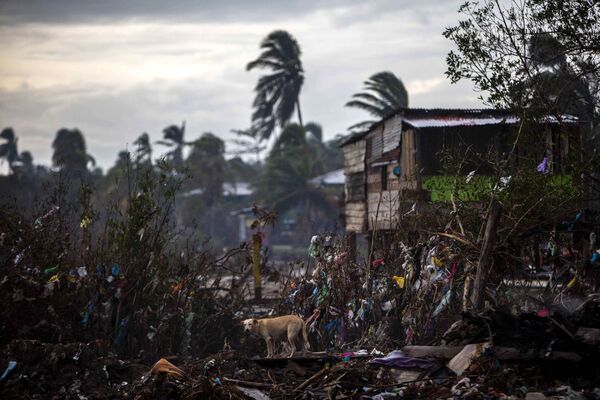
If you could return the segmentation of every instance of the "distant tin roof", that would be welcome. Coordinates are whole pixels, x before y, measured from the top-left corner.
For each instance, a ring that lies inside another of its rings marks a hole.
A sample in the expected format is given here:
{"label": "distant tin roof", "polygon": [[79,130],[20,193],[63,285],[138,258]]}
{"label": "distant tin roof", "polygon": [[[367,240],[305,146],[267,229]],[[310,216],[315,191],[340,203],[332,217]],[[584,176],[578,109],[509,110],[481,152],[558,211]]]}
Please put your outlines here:
{"label": "distant tin roof", "polygon": [[311,183],[317,185],[344,185],[345,181],[344,173],[344,169],[339,169],[337,170],[331,171],[325,174],[315,177],[310,180]]}
{"label": "distant tin roof", "polygon": [[[224,182],[222,187],[224,196],[249,196],[253,193],[251,188],[250,183],[246,182],[234,182],[236,183],[228,182]],[[181,194],[182,197],[185,197],[201,195],[203,192],[203,188],[197,188],[188,191]]]}
{"label": "distant tin roof", "polygon": [[[495,125],[500,124],[515,124],[520,119],[509,110],[483,109],[448,109],[436,108],[434,109],[400,109],[392,115],[372,125],[368,130],[354,134],[341,143],[341,146],[347,145],[362,139],[365,136],[374,128],[388,120],[398,115],[402,118],[402,122],[414,128],[444,127],[467,126]],[[571,115],[563,115],[560,122],[567,123],[577,123],[577,118]],[[550,123],[558,123],[556,116],[546,116],[543,122]]]}

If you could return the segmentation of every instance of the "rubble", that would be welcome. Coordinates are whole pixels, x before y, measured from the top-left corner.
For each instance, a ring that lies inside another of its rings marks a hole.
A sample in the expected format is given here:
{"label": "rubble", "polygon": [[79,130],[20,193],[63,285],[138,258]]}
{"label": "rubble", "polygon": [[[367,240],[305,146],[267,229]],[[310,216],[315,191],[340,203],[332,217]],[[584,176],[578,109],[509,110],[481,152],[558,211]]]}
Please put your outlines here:
{"label": "rubble", "polygon": [[[487,291],[484,311],[472,311],[464,302],[478,252],[474,244],[452,233],[440,233],[411,246],[395,241],[387,251],[374,250],[366,267],[350,257],[344,239],[331,235],[315,236],[310,244],[311,265],[292,265],[288,276],[280,272],[278,296],[254,301],[238,275],[223,272],[224,259],[218,262],[206,255],[194,266],[150,270],[162,279],[148,279],[149,289],[135,289],[134,280],[125,263],[107,262],[93,269],[79,264],[39,267],[28,252],[19,249],[10,260],[11,267],[0,282],[3,334],[0,338],[0,398],[135,399],[311,399],[382,399],[398,397],[409,399],[510,399],[537,398],[560,399],[600,398],[600,370],[596,364],[600,353],[600,295],[574,298],[571,303],[519,285],[517,279],[498,279],[499,288]],[[307,323],[312,352],[288,359],[283,347],[275,358],[259,358],[266,353],[264,340],[242,333],[242,319],[289,314],[299,315]],[[559,290],[564,291],[573,277],[567,273]],[[145,265],[155,265],[155,255]]]}

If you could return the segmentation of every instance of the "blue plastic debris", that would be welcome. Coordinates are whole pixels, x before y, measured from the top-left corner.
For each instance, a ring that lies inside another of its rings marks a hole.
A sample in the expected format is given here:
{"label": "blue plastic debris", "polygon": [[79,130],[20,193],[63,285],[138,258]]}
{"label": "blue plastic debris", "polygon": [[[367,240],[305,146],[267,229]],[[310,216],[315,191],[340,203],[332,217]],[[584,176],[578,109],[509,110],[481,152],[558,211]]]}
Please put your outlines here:
{"label": "blue plastic debris", "polygon": [[121,320],[119,326],[119,330],[115,343],[117,346],[121,346],[125,340],[126,330],[128,323],[129,319],[129,315]]}
{"label": "blue plastic debris", "polygon": [[214,378],[214,383],[218,385],[222,385],[222,383],[219,377],[215,377],[217,378]]}
{"label": "blue plastic debris", "polygon": [[121,272],[121,268],[117,263],[113,264],[111,271],[112,276],[117,277]]}
{"label": "blue plastic debris", "polygon": [[8,365],[4,372],[0,378],[0,382],[2,382],[6,379],[8,378],[8,377],[16,367],[17,366],[17,362],[15,361],[9,361]]}
{"label": "blue plastic debris", "polygon": [[89,302],[84,313],[81,323],[83,324],[87,324],[89,322],[89,318],[93,310],[94,306],[93,302]]}

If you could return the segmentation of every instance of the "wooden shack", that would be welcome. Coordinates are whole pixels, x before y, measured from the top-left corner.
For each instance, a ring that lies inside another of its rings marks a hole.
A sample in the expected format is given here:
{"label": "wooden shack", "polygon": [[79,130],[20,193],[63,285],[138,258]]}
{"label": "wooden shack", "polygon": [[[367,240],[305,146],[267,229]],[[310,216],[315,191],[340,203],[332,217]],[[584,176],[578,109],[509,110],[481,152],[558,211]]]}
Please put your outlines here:
{"label": "wooden shack", "polygon": [[[508,149],[508,137],[511,127],[519,120],[507,110],[471,109],[401,109],[395,114],[375,124],[367,131],[355,134],[343,142],[345,185],[345,219],[347,232],[366,233],[375,230],[393,230],[397,225],[401,204],[412,203],[416,201],[447,201],[448,183],[444,179],[439,153],[443,150],[467,147],[474,151],[483,152],[493,149],[495,154],[505,153]],[[558,144],[556,159],[569,149],[569,136],[562,136],[554,130],[548,129],[548,140]],[[550,117],[545,125],[557,124]],[[566,120],[566,122],[576,124],[575,118]]]}

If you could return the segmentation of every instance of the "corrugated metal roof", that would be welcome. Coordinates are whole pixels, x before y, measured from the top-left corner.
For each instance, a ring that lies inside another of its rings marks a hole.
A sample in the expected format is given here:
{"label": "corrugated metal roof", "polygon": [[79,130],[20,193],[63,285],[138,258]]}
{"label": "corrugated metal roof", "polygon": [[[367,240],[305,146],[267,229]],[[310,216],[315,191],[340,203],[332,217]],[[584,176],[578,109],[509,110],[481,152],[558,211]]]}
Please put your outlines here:
{"label": "corrugated metal roof", "polygon": [[[476,116],[458,116],[454,115],[423,118],[415,117],[401,117],[403,122],[416,128],[437,127],[472,126],[492,125],[503,124],[514,124],[518,122],[519,118],[513,115],[482,115]],[[560,117],[562,123],[577,123],[577,118],[570,115],[564,115]],[[541,123],[558,123],[558,119],[554,116],[547,116],[542,119]]]}
{"label": "corrugated metal roof", "polygon": [[[437,127],[470,126],[485,125],[508,124],[516,124],[520,119],[510,110],[484,109],[453,109],[435,108],[431,109],[413,108],[399,109],[393,114],[372,125],[368,130],[354,134],[340,144],[341,147],[355,142],[365,137],[368,133],[388,120],[399,115],[404,123],[416,128]],[[577,117],[570,115],[563,115],[560,119],[560,123],[577,123]],[[554,116],[545,116],[542,123],[559,123],[558,119]]]}
{"label": "corrugated metal roof", "polygon": [[435,127],[473,126],[483,125],[512,124],[517,122],[519,118],[513,117],[486,117],[482,118],[470,117],[453,117],[445,118],[439,117],[441,118],[402,118],[402,121],[408,125],[416,128]]}

